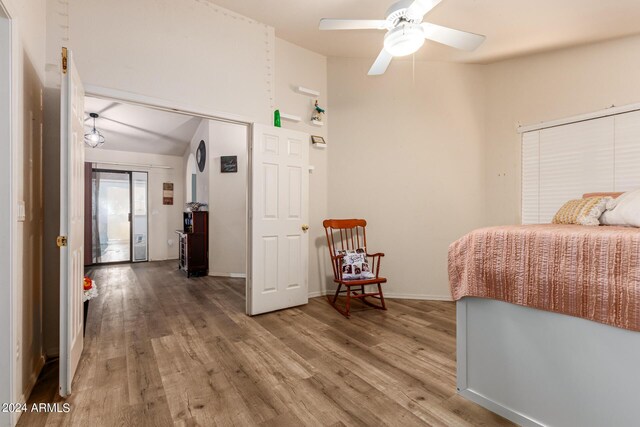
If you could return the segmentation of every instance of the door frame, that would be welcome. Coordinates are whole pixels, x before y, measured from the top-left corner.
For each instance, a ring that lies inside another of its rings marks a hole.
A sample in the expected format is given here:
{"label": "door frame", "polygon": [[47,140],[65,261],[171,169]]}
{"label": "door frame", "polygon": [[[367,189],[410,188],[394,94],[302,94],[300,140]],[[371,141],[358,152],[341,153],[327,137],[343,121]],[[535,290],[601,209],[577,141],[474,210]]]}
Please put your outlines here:
{"label": "door frame", "polygon": [[[93,173],[97,172],[116,173],[129,174],[129,239],[130,237],[129,245],[130,255],[129,260],[123,261],[117,261],[94,263],[90,264],[93,266],[97,266],[121,264],[136,263],[149,262],[149,247],[150,243],[149,222],[149,172],[136,170],[93,167],[93,165],[99,165],[101,162],[91,162],[92,165],[91,170],[93,180]],[[134,207],[133,175],[135,173],[142,173],[147,175],[146,186],[146,205],[147,213],[146,217],[147,239],[146,249],[147,253],[146,260],[142,261],[135,261],[134,258],[133,248],[134,244],[133,239],[134,225],[133,227]],[[93,242],[92,240],[91,253],[92,260],[94,259],[93,254]],[[93,213],[93,187],[92,190],[92,199],[91,204]],[[93,227],[93,214],[91,217],[92,225]]]}
{"label": "door frame", "polygon": [[85,96],[120,102],[165,111],[211,120],[241,125],[247,127],[247,185],[246,234],[245,238],[246,244],[246,253],[245,260],[246,264],[245,297],[245,314],[250,315],[252,280],[251,273],[252,257],[252,233],[251,222],[253,209],[252,202],[253,191],[252,187],[253,171],[252,153],[253,147],[253,126],[256,121],[245,116],[227,113],[214,110],[207,110],[202,108],[183,105],[170,101],[124,91],[92,85],[85,85]]}
{"label": "door frame", "polygon": [[[133,231],[132,212],[133,208],[132,191],[132,171],[127,170],[105,169],[96,167],[92,167],[92,180],[94,172],[117,173],[128,175],[129,179],[129,244],[129,255],[130,253],[129,260],[94,263],[91,265],[97,266],[132,263],[133,261]],[[92,242],[91,253],[93,262],[94,257],[93,256],[93,240]],[[92,189],[92,213],[94,208],[93,203],[93,186]],[[92,214],[92,227],[94,219]]]}
{"label": "door frame", "polygon": [[[18,29],[8,2],[0,0],[0,16],[3,21],[1,25],[5,26],[10,37],[1,42],[0,53],[8,62],[1,73],[9,74],[7,79],[0,79],[0,84],[4,84],[1,91],[9,93],[8,97],[1,97],[0,111],[7,112],[0,115],[0,130],[3,140],[8,140],[9,144],[0,144],[0,169],[3,179],[0,179],[0,203],[10,208],[0,213],[0,235],[5,239],[0,246],[0,283],[9,284],[0,288],[0,364],[4,369],[0,369],[0,400],[8,399],[7,402],[20,402],[20,394],[16,388],[17,371],[16,366],[17,330],[18,324],[16,307],[17,303],[16,299],[19,291],[17,280],[15,226],[17,219],[14,197],[17,193],[15,176],[17,147],[21,142],[17,139],[21,136],[18,110],[19,76],[19,38]],[[14,426],[17,421],[19,414],[15,413],[0,413],[0,424],[7,423]]]}

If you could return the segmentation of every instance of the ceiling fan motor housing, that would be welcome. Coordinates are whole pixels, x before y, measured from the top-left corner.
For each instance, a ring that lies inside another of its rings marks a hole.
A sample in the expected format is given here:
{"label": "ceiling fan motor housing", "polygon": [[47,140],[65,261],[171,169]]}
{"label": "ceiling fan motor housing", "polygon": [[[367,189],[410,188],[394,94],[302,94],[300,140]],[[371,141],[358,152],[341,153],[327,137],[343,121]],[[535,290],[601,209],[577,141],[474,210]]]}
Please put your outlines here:
{"label": "ceiling fan motor housing", "polygon": [[388,31],[384,38],[384,47],[387,52],[396,57],[407,56],[419,50],[425,42],[424,31],[420,24],[405,23]]}

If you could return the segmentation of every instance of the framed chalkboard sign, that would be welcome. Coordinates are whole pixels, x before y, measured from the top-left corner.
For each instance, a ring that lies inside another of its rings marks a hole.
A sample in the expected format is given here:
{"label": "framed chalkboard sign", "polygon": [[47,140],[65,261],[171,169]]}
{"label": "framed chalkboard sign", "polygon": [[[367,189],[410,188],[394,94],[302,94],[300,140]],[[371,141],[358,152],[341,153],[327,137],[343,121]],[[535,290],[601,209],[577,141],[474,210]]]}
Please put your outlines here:
{"label": "framed chalkboard sign", "polygon": [[234,173],[238,172],[237,156],[221,156],[221,173]]}

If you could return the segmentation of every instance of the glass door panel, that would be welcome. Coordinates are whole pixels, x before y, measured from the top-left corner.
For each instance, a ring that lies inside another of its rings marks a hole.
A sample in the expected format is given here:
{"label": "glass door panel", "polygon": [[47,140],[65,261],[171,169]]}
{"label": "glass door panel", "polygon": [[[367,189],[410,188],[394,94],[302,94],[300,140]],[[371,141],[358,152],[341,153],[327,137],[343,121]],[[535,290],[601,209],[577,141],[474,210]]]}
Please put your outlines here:
{"label": "glass door panel", "polygon": [[131,203],[131,176],[130,172],[94,170],[92,180],[93,189],[92,194],[93,242],[92,255],[94,264],[131,261],[131,225],[130,221]]}
{"label": "glass door panel", "polygon": [[133,208],[133,218],[132,222],[133,232],[133,262],[148,261],[148,198],[147,194],[148,180],[148,174],[145,172],[132,172]]}

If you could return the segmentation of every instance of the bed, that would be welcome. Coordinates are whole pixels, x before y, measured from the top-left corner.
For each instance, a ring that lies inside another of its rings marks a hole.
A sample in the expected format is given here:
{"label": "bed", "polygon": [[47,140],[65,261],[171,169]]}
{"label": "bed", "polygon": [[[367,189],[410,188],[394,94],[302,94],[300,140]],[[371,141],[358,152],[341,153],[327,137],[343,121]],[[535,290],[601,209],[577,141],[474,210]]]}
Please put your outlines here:
{"label": "bed", "polygon": [[452,244],[449,249],[449,273],[452,295],[457,302],[457,327],[458,389],[461,395],[521,425],[579,426],[638,425],[640,418],[640,298],[640,229],[625,227],[596,227],[545,224],[486,228],[474,231]]}

